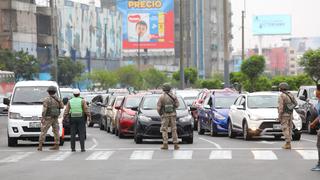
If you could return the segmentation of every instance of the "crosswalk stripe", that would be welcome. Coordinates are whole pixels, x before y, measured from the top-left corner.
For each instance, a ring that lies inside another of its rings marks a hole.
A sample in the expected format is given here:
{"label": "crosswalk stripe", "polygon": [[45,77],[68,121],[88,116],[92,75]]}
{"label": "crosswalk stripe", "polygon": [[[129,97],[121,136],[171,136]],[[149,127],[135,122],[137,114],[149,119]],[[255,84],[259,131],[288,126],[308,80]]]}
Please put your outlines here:
{"label": "crosswalk stripe", "polygon": [[308,160],[317,160],[318,158],[318,151],[316,150],[296,150],[302,157],[303,159]]}
{"label": "crosswalk stripe", "polygon": [[255,160],[277,160],[277,158],[276,154],[272,151],[252,151]]}
{"label": "crosswalk stripe", "polygon": [[210,159],[232,159],[232,152],[229,150],[214,150],[212,151],[211,152],[209,158]]}
{"label": "crosswalk stripe", "polygon": [[114,152],[115,151],[98,151],[93,153],[87,158],[85,159],[87,160],[108,160]]}
{"label": "crosswalk stripe", "polygon": [[0,159],[0,163],[11,162],[18,162],[20,160],[25,158],[34,153],[35,152],[17,152],[16,154],[12,155],[1,160]]}
{"label": "crosswalk stripe", "polygon": [[152,159],[154,151],[135,151],[131,154],[130,159],[131,160],[148,160]]}
{"label": "crosswalk stripe", "polygon": [[192,159],[193,151],[180,150],[178,151],[174,151],[173,154],[173,159]]}
{"label": "crosswalk stripe", "polygon": [[69,157],[72,153],[73,152],[57,152],[57,153],[50,155],[47,157],[43,159],[40,160],[42,161],[62,161]]}

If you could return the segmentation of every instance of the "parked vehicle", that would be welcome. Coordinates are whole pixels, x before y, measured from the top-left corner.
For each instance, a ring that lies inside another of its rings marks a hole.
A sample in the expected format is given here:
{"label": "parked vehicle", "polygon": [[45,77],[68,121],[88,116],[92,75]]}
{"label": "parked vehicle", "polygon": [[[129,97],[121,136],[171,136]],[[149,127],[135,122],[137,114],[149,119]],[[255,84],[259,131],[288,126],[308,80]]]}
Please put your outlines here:
{"label": "parked vehicle", "polygon": [[[258,136],[269,135],[274,136],[277,140],[283,135],[280,123],[278,119],[278,102],[279,92],[257,92],[253,93],[243,94],[239,96],[231,107],[230,107],[228,123],[228,135],[231,139],[239,134],[243,134],[244,140],[250,140],[254,136]],[[302,122],[300,117],[294,109],[293,114],[293,134],[292,136],[293,140],[300,140],[301,136]]]}
{"label": "parked vehicle", "polygon": [[120,137],[118,138],[122,138],[125,136],[133,136],[134,134],[134,119],[136,112],[137,107],[138,107],[141,100],[143,96],[142,94],[137,94],[139,95],[129,95],[124,98],[122,104],[119,106],[114,107],[118,110],[118,117],[116,117],[116,131],[115,133]]}
{"label": "parked vehicle", "polygon": [[308,130],[306,131],[311,134],[315,134],[316,132],[316,130],[311,128],[310,125],[310,124],[317,116],[317,112],[316,107],[315,109],[318,100],[317,99],[315,95],[316,87],[317,86],[301,86],[298,91],[297,97],[298,107],[297,111],[301,117],[302,118],[303,128],[304,130]]}
{"label": "parked vehicle", "polygon": [[101,130],[105,129],[104,128],[104,124],[103,126],[102,122],[105,118],[106,120],[106,110],[107,102],[108,98],[106,98],[110,95],[106,94],[98,94],[100,95],[96,95],[91,101],[90,106],[91,121],[88,125],[88,127],[92,127],[95,125],[93,124],[98,124]]}
{"label": "parked vehicle", "polygon": [[228,131],[228,114],[231,106],[239,95],[238,93],[230,92],[226,91],[226,92],[222,91],[218,92],[212,90],[212,94],[205,99],[203,105],[203,106],[198,109],[198,134],[203,134],[206,132],[210,132],[210,135],[213,136],[219,133],[227,133]]}
{"label": "parked vehicle", "polygon": [[[137,144],[142,143],[144,139],[162,139],[162,133],[160,132],[161,122],[160,116],[157,111],[157,103],[160,96],[159,94],[154,94],[152,95],[145,95],[142,99],[140,104],[137,110],[138,111],[135,117],[134,139]],[[193,143],[193,133],[191,117],[188,111],[188,109],[185,103],[181,97],[178,98],[180,105],[177,109],[177,129],[178,137],[184,141],[191,144]],[[168,134],[171,136],[171,133]]]}
{"label": "parked vehicle", "polygon": [[6,97],[2,95],[0,95],[0,114],[7,114],[8,112],[8,105],[7,105],[3,103],[3,99]]}
{"label": "parked vehicle", "polygon": [[[18,144],[18,140],[23,140],[38,141],[41,130],[42,106],[43,100],[48,96],[47,89],[50,86],[54,86],[58,89],[57,94],[59,98],[61,97],[58,84],[52,81],[20,81],[15,85],[11,99],[7,98],[4,98],[4,104],[9,105],[8,116],[7,134],[8,140],[8,146],[15,146]],[[62,110],[58,120],[59,120],[60,138],[60,145],[64,145],[64,137],[62,125],[62,120],[63,110]],[[46,140],[53,140],[54,136],[50,127],[47,136]]]}
{"label": "parked vehicle", "polygon": [[120,106],[124,98],[124,96],[114,95],[112,95],[108,97],[106,111],[106,117],[102,123],[105,128],[106,131],[110,133],[115,134],[116,130],[116,124],[115,120],[117,115],[117,111],[119,111],[114,107],[119,106]]}
{"label": "parked vehicle", "polygon": [[199,129],[197,128],[198,122],[198,109],[202,107],[203,105],[204,100],[209,96],[211,92],[210,91],[210,90],[205,89],[201,91],[198,95],[195,101],[193,102],[191,110],[191,114],[193,118],[194,122],[194,130],[195,130]]}

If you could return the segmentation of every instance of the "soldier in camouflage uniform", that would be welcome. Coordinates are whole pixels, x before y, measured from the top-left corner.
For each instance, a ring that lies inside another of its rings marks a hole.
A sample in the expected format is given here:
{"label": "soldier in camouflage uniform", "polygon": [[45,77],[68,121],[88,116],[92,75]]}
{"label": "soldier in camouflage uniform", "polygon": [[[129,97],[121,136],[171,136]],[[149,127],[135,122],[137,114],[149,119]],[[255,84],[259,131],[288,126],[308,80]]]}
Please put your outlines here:
{"label": "soldier in camouflage uniform", "polygon": [[52,150],[59,150],[59,129],[58,118],[60,113],[60,109],[62,109],[64,105],[63,104],[61,100],[55,95],[58,89],[54,86],[50,86],[47,91],[49,95],[50,96],[46,97],[43,103],[43,107],[41,123],[42,124],[41,129],[41,133],[39,138],[39,142],[38,151],[42,151],[42,147],[48,130],[51,126],[54,134],[54,139],[55,143],[53,147],[49,149]]}
{"label": "soldier in camouflage uniform", "polygon": [[179,106],[179,102],[176,96],[171,92],[171,88],[170,84],[166,83],[163,86],[163,90],[164,92],[160,97],[157,103],[157,110],[159,114],[161,117],[161,125],[160,132],[162,132],[163,142],[163,146],[160,148],[167,151],[168,147],[168,128],[170,125],[171,129],[174,146],[174,149],[177,150],[179,149],[178,143],[178,139],[176,121],[177,116],[176,112],[176,108],[180,107]]}
{"label": "soldier in camouflage uniform", "polygon": [[[317,85],[316,96],[318,100],[318,102],[316,106],[317,112],[318,110],[318,115],[316,119],[314,120],[313,121],[310,125],[310,127],[314,129],[320,126],[320,85]],[[316,144],[318,151],[318,161],[317,165],[313,168],[310,170],[315,171],[320,171],[320,131],[318,128],[317,137],[317,144]]]}
{"label": "soldier in camouflage uniform", "polygon": [[291,141],[293,124],[292,119],[293,121],[293,111],[288,111],[286,107],[287,107],[287,104],[292,103],[298,104],[297,103],[293,95],[289,92],[288,93],[289,87],[290,86],[286,83],[280,83],[279,85],[279,89],[281,93],[278,100],[278,118],[280,122],[282,127],[282,131],[285,138],[286,143],[281,147],[284,149],[291,149]]}

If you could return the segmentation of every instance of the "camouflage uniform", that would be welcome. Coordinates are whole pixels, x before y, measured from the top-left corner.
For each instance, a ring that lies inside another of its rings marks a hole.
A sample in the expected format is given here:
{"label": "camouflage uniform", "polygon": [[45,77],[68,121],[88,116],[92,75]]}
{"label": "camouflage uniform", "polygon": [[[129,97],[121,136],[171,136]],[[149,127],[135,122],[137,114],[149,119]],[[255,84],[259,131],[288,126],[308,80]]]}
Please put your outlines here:
{"label": "camouflage uniform", "polygon": [[169,93],[174,100],[174,103],[173,100],[165,93],[163,93],[160,97],[157,104],[157,110],[161,117],[161,125],[160,132],[162,132],[163,142],[163,144],[168,144],[168,128],[170,125],[172,134],[173,142],[174,144],[178,144],[178,139],[176,121],[177,115],[175,110],[171,113],[165,113],[164,110],[164,106],[167,105],[173,105],[176,109],[179,105],[179,102],[176,96],[170,92]]}
{"label": "camouflage uniform", "polygon": [[[278,101],[278,118],[281,124],[282,128],[283,134],[285,138],[286,143],[291,143],[292,132],[293,124],[293,113],[287,112],[285,110],[285,105],[291,103],[291,100],[295,100],[294,96],[291,93],[287,92],[280,94]],[[287,96],[289,95],[291,98],[292,99]],[[284,93],[287,93],[287,95]]]}
{"label": "camouflage uniform", "polygon": [[[58,117],[53,117],[47,116],[48,107],[49,107],[51,103],[54,103],[55,106],[60,107],[60,109],[62,109],[64,105],[63,105],[62,101],[61,101],[56,97],[55,97],[50,96],[44,99],[43,106],[42,116],[43,120],[42,122],[41,133],[39,139],[39,144],[42,145],[45,139],[48,130],[52,125],[52,131],[54,134],[54,136],[55,144],[59,144],[59,128]],[[55,101],[58,100],[59,102]]]}

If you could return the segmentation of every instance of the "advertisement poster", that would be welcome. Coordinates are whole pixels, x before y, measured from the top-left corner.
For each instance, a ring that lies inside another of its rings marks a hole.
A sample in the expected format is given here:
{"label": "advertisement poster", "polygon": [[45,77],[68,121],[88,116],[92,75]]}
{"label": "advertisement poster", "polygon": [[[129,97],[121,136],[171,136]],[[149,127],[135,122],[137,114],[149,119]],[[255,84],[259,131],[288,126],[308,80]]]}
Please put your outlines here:
{"label": "advertisement poster", "polygon": [[136,49],[140,46],[141,49],[167,49],[174,48],[174,0],[142,0],[138,1],[122,0],[117,3],[118,10],[122,13],[123,23],[123,49]]}
{"label": "advertisement poster", "polygon": [[287,35],[291,34],[291,16],[287,15],[263,15],[259,16],[253,16],[252,23],[253,27],[253,34],[256,35]]}

